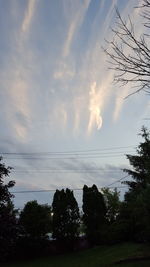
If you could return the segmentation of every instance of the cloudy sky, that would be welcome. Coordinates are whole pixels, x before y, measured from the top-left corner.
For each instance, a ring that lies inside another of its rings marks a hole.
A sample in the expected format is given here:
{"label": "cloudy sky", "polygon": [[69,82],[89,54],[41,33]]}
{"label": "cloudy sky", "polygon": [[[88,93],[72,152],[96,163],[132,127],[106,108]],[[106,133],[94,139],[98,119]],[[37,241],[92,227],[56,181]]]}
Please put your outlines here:
{"label": "cloudy sky", "polygon": [[[80,188],[85,184],[91,185],[95,182],[99,187],[111,184],[125,175],[120,169],[128,164],[124,153],[133,153],[140,139],[137,135],[143,124],[149,124],[143,119],[149,116],[150,110],[150,104],[149,97],[143,93],[135,95],[125,100],[124,99],[133,89],[129,86],[121,87],[113,82],[114,71],[109,69],[108,59],[102,50],[102,46],[106,46],[105,39],[112,40],[113,36],[110,27],[115,27],[116,16],[115,7],[119,9],[122,17],[128,19],[129,13],[135,25],[135,31],[138,37],[143,31],[143,26],[140,20],[139,10],[133,8],[138,4],[138,0],[53,0],[49,1],[31,0],[0,0],[0,79],[1,83],[0,90],[0,152],[3,156],[5,162],[14,168],[11,175],[11,179],[15,179],[16,183],[15,190],[30,190],[53,189],[65,187]],[[30,193],[28,194],[16,194],[16,206],[22,206],[25,201],[35,198],[42,202],[49,202],[49,193]]]}

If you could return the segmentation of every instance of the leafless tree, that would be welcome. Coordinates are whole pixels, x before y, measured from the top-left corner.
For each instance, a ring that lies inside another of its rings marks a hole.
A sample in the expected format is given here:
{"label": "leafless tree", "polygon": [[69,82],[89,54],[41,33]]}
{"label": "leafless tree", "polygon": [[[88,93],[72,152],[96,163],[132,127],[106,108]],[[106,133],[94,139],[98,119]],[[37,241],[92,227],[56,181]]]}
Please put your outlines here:
{"label": "leafless tree", "polygon": [[130,95],[131,95],[140,91],[145,91],[150,93],[150,36],[149,32],[150,26],[150,0],[144,0],[139,8],[141,8],[141,16],[144,21],[143,25],[143,29],[145,29],[144,33],[139,37],[136,36],[134,26],[130,17],[128,17],[128,21],[125,21],[121,16],[118,10],[116,10],[117,16],[117,22],[116,28],[113,28],[112,31],[114,35],[112,41],[106,41],[108,48],[104,49],[105,53],[109,56],[110,60],[110,68],[115,70],[114,80],[122,85],[131,84],[134,89]]}

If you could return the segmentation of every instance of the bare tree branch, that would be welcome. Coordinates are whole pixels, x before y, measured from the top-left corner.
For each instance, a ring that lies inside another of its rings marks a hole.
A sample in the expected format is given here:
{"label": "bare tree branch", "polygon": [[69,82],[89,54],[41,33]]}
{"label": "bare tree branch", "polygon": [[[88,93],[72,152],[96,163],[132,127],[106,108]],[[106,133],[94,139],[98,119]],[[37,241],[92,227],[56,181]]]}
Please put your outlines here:
{"label": "bare tree branch", "polygon": [[112,41],[106,41],[108,48],[104,50],[110,59],[111,69],[115,70],[114,81],[119,83],[122,85],[130,84],[137,89],[129,95],[142,91],[142,90],[150,93],[150,46],[148,38],[150,35],[146,32],[150,27],[150,0],[143,0],[141,7],[140,5],[141,11],[141,15],[144,20],[144,24],[146,31],[137,39],[134,29],[134,25],[130,17],[128,17],[128,23],[124,20],[122,18],[118,10],[116,10],[117,16],[117,21],[116,26],[118,27],[112,29],[114,36]]}

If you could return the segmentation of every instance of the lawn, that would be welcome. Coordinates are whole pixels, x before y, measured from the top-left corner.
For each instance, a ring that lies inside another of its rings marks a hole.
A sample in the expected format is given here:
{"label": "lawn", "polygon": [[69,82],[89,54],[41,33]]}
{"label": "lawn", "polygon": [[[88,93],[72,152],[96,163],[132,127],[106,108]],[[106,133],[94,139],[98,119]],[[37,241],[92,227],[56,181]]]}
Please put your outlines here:
{"label": "lawn", "polygon": [[150,260],[138,261],[116,264],[116,262],[122,259],[132,258],[144,256],[150,256],[150,251],[149,253],[150,246],[146,245],[129,243],[126,243],[117,245],[109,246],[103,246],[94,248],[79,252],[68,254],[43,258],[41,258],[33,260],[3,265],[3,266],[12,267],[49,267],[47,266],[54,267],[91,267],[112,266],[138,266],[136,267],[150,266]]}

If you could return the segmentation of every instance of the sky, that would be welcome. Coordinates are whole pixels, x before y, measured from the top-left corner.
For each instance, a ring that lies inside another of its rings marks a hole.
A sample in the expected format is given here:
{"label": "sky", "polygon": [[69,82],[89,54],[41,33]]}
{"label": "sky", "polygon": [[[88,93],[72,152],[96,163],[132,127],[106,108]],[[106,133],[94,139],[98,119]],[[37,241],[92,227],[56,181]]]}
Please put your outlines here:
{"label": "sky", "polygon": [[[150,109],[150,99],[145,93],[136,94],[126,99],[124,98],[134,89],[129,85],[121,87],[113,82],[114,71],[109,68],[108,59],[102,48],[107,46],[105,39],[112,40],[113,34],[110,27],[115,27],[116,19],[115,7],[119,9],[122,17],[127,20],[129,13],[135,26],[135,32],[138,37],[143,31],[139,9],[135,9],[139,1],[135,0],[55,0],[48,1],[34,0],[0,0],[0,79],[1,83],[0,90],[0,154],[6,164],[13,167],[10,178],[17,182],[13,191],[28,190],[58,189],[67,187],[72,188],[82,188],[84,184],[90,185],[95,184],[99,187],[106,186],[125,176],[121,169],[130,165],[126,159],[125,154],[135,153],[135,148],[141,140],[138,134],[143,124],[149,126],[148,122],[143,119],[149,117]],[[22,207],[27,200],[36,199],[41,203],[51,203],[53,191],[46,193],[35,193],[15,194],[15,206]],[[76,198],[81,199],[81,191],[75,191]],[[121,186],[120,182],[114,185]]]}

